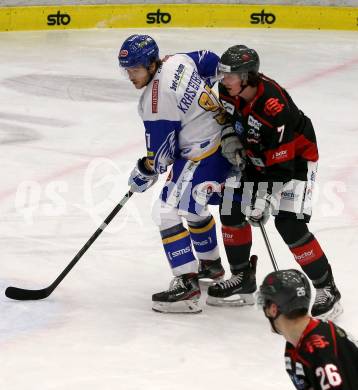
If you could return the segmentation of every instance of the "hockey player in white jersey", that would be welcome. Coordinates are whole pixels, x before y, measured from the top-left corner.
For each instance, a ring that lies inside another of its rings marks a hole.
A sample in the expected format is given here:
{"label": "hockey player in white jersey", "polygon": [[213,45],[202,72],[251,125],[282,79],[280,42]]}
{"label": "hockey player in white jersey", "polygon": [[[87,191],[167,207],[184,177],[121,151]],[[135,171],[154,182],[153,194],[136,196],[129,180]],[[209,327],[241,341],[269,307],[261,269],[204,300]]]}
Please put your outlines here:
{"label": "hockey player in white jersey", "polygon": [[[159,174],[165,173],[171,165],[167,181],[153,210],[153,217],[160,230],[163,246],[174,276],[168,290],[152,295],[153,310],[161,312],[189,312],[196,313],[202,311],[199,304],[200,290],[198,279],[206,277],[217,280],[223,277],[224,270],[221,264],[216,235],[215,221],[208,209],[208,204],[219,204],[221,187],[227,176],[231,166],[221,154],[220,147],[221,132],[225,121],[220,104],[208,85],[203,79],[215,74],[218,57],[213,53],[205,51],[172,55],[163,62],[159,59],[159,50],[155,41],[149,35],[132,35],[123,42],[119,54],[119,64],[124,69],[136,89],[144,89],[139,104],[139,113],[144,123],[147,152],[147,156],[139,159],[128,180],[133,192],[144,192],[156,182]],[[183,225],[184,219],[187,223],[187,228]]]}

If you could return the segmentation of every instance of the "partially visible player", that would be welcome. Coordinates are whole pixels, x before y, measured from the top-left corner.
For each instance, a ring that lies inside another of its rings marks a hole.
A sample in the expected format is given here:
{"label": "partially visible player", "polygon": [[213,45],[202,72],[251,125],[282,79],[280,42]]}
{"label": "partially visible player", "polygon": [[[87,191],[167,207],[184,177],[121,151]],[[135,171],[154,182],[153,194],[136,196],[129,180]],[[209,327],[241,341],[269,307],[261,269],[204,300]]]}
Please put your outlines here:
{"label": "partially visible player", "polygon": [[208,288],[208,304],[233,304],[234,296],[239,296],[238,304],[242,301],[252,303],[252,293],[256,290],[255,271],[249,259],[252,241],[250,225],[256,226],[267,221],[271,210],[275,220],[275,227],[288,247],[297,263],[312,281],[317,292],[311,315],[334,318],[342,312],[340,302],[341,295],[335,284],[330,264],[316,237],[309,231],[308,226],[312,211],[312,196],[317,171],[318,151],[315,132],[311,121],[296,105],[286,90],[275,81],[259,72],[260,62],[257,52],[243,45],[236,45],[225,51],[220,60],[219,71],[222,77],[219,86],[220,99],[228,113],[232,115],[232,126],[224,129],[222,139],[222,152],[233,165],[247,156],[245,172],[236,190],[232,202],[225,202],[221,208],[221,218],[225,248],[233,276],[229,279]]}
{"label": "partially visible player", "polygon": [[285,358],[286,369],[293,383],[297,390],[358,390],[358,343],[342,329],[330,321],[326,322],[308,316],[311,294],[309,282],[303,273],[297,270],[291,269],[272,272],[266,276],[260,288],[258,295],[258,304],[262,305],[265,315],[269,320],[273,331],[281,335],[286,339]]}
{"label": "partially visible player", "polygon": [[[174,276],[168,290],[152,295],[153,309],[162,312],[201,312],[198,301],[201,294],[197,278],[206,277],[216,280],[222,278],[224,271],[220,260],[215,227],[215,221],[208,209],[208,204],[218,204],[221,185],[225,180],[231,166],[221,153],[220,146],[221,131],[226,120],[217,99],[203,79],[215,74],[218,57],[211,52],[201,51],[185,54],[177,54],[167,57],[164,63],[160,60],[158,45],[149,35],[132,35],[123,42],[119,54],[119,63],[136,89],[144,89],[139,102],[139,113],[144,122],[147,156],[139,159],[128,180],[133,192],[144,192],[156,182],[159,174],[165,173],[172,164],[167,180],[153,211],[153,217],[160,230],[163,246]],[[194,249],[200,262],[200,272],[198,275],[198,262],[194,254]],[[188,229],[183,224],[183,219],[187,221]]]}

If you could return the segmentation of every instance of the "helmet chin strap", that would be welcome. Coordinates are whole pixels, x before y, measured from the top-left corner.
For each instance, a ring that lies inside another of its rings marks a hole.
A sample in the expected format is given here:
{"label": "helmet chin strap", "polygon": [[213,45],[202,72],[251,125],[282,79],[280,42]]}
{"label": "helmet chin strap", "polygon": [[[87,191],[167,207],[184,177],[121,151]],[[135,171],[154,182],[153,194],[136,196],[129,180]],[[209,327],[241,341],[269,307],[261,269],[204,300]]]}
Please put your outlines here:
{"label": "helmet chin strap", "polygon": [[275,325],[274,323],[274,319],[275,321],[281,313],[278,310],[276,316],[274,317],[269,317],[266,313],[264,309],[264,313],[266,317],[269,321],[272,329],[274,333],[281,335],[282,335],[278,330]]}
{"label": "helmet chin strap", "polygon": [[239,95],[248,87],[247,83],[246,85],[243,85],[243,81],[241,81],[241,86],[240,84],[241,88],[238,94]]}
{"label": "helmet chin strap", "polygon": [[240,86],[241,88],[238,94],[239,96],[248,86],[248,84],[246,83],[244,86],[244,82],[248,82],[247,81],[248,79],[248,75],[244,73],[240,75],[241,81]]}

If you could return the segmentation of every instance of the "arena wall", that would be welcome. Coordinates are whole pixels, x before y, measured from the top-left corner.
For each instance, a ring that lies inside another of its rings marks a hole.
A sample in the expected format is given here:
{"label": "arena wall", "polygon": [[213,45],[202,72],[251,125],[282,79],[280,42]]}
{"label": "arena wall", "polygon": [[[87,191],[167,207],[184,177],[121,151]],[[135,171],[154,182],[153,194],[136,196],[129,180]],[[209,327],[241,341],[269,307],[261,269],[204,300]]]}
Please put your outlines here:
{"label": "arena wall", "polygon": [[292,2],[271,0],[272,4],[256,4],[252,1],[246,0],[245,4],[228,0],[219,4],[219,0],[214,4],[197,0],[185,3],[165,2],[152,4],[146,1],[133,3],[129,0],[125,3],[117,4],[109,0],[105,1],[101,0],[81,2],[71,1],[54,1],[12,1],[0,0],[0,31],[43,30],[97,28],[146,28],[191,27],[240,28],[282,28],[307,29],[358,30],[358,13],[357,0],[335,1],[321,0],[318,5],[312,5],[313,1],[303,1],[297,0],[293,6]]}

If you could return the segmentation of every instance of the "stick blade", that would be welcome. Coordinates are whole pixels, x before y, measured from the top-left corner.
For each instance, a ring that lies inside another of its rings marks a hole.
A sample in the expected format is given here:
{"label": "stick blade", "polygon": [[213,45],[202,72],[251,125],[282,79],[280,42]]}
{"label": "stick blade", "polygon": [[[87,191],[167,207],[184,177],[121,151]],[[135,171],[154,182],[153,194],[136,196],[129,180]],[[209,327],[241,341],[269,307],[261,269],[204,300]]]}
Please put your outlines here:
{"label": "stick blade", "polygon": [[36,290],[31,290],[14,287],[10,286],[5,290],[5,294],[8,298],[16,300],[38,300],[43,299],[47,297],[52,293],[51,289],[47,288]]}

